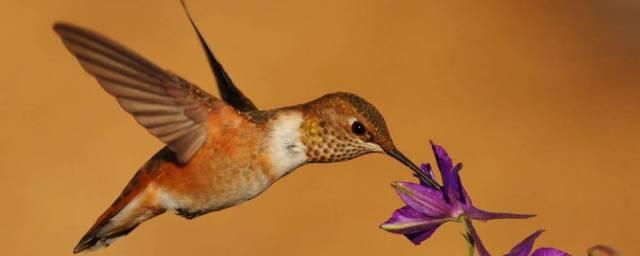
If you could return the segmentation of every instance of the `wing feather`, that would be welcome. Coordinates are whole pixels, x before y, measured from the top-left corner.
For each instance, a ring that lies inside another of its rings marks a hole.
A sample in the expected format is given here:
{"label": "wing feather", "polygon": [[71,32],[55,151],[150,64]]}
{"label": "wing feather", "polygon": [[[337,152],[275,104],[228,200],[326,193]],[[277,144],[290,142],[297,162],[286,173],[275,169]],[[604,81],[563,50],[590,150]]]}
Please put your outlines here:
{"label": "wing feather", "polygon": [[201,147],[206,142],[207,132],[207,121],[208,115],[212,108],[214,102],[219,100],[205,92],[196,86],[177,76],[160,68],[134,52],[119,44],[94,32],[73,25],[62,23],[55,23],[54,28],[69,51],[77,58],[84,69],[90,74],[95,77],[104,90],[115,97],[122,108],[131,114],[137,122],[146,128],[152,134],[168,145],[182,163],[186,163]]}
{"label": "wing feather", "polygon": [[242,91],[235,85],[221,64],[216,58],[212,51],[208,46],[204,38],[192,18],[184,1],[181,1],[184,10],[192,26],[198,37],[200,43],[206,55],[217,82],[219,92],[223,100],[240,112],[246,112],[257,111],[258,109],[250,99],[246,97]]}

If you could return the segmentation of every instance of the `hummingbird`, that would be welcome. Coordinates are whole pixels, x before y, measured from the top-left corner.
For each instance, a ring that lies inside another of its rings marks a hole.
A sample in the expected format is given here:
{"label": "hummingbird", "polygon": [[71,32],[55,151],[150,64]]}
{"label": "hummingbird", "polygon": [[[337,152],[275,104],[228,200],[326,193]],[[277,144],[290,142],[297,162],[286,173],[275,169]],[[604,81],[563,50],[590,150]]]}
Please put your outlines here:
{"label": "hummingbird", "polygon": [[355,94],[343,92],[330,93],[306,103],[262,111],[236,86],[208,46],[185,6],[183,6],[213,71],[221,98],[217,98],[177,75],[156,65],[128,48],[95,32],[64,22],[56,22],[52,28],[61,38],[67,49],[77,58],[84,70],[94,77],[105,91],[115,97],[120,106],[150,133],[166,145],[141,166],[121,193],[81,239],[72,252],[77,253],[107,247],[117,238],[127,235],[143,222],[168,211],[189,219],[237,205],[258,196],[278,180],[305,164],[341,162],[370,153],[384,153],[398,160],[416,173],[422,173],[419,168],[395,147],[382,115],[372,104]]}

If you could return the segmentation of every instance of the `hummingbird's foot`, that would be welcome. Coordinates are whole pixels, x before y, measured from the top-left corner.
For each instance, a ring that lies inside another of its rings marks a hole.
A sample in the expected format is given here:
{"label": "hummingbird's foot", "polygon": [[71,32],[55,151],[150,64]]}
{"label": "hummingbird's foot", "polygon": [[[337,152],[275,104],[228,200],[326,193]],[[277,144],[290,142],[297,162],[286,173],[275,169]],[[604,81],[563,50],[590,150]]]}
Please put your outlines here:
{"label": "hummingbird's foot", "polygon": [[198,211],[194,211],[184,208],[178,208],[174,211],[176,211],[176,214],[187,219],[192,219],[194,218],[205,214],[209,212],[207,211],[201,211],[203,210]]}

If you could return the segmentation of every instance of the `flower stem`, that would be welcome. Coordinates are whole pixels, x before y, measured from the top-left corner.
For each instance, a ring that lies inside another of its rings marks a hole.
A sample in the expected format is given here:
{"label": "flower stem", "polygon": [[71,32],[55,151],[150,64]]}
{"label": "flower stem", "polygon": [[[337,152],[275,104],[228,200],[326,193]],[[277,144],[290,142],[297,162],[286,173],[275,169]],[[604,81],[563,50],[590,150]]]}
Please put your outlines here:
{"label": "flower stem", "polygon": [[471,238],[471,234],[468,226],[466,221],[462,221],[463,225],[465,229],[465,233],[463,235],[464,239],[465,238],[468,248],[468,255],[470,256],[474,256],[475,250],[475,245],[473,239]]}
{"label": "flower stem", "polygon": [[467,216],[464,217],[465,226],[469,235],[469,236],[478,252],[479,256],[490,256],[490,254],[484,246],[479,236],[472,223],[471,219]]}
{"label": "flower stem", "polygon": [[468,244],[468,252],[469,256],[474,256],[475,249],[472,243],[470,241]]}

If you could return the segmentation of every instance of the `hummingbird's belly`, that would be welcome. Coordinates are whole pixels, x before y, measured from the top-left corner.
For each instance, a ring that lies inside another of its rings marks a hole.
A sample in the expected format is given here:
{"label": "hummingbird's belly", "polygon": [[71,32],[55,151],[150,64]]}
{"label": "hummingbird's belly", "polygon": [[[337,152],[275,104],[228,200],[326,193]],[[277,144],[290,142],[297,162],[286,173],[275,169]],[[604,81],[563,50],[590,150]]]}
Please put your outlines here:
{"label": "hummingbird's belly", "polygon": [[218,125],[212,127],[221,128],[225,131],[211,130],[211,139],[203,147],[186,165],[180,165],[173,162],[164,162],[158,166],[159,175],[155,181],[160,189],[160,193],[158,197],[165,209],[177,211],[181,215],[190,218],[212,211],[220,210],[246,201],[260,194],[272,184],[277,178],[271,174],[271,161],[262,153],[260,136],[253,127],[243,127],[246,123],[240,122],[230,126]]}
{"label": "hummingbird's belly", "polygon": [[244,167],[246,168],[239,168],[234,171],[224,174],[218,173],[210,177],[210,184],[199,193],[199,199],[190,207],[199,209],[201,211],[212,211],[219,210],[239,204],[248,200],[258,195],[267,189],[271,181],[260,168]]}
{"label": "hummingbird's belly", "polygon": [[[263,171],[261,167],[253,165],[239,166],[235,168],[212,168],[221,165],[212,163],[208,166],[202,166],[192,175],[182,175],[172,177],[170,183],[160,179],[159,181],[165,183],[159,186],[161,190],[158,196],[162,204],[168,210],[174,210],[179,214],[188,218],[192,218],[209,212],[224,209],[244,202],[258,195],[268,188],[274,182]],[[184,170],[175,170],[179,172]]]}

